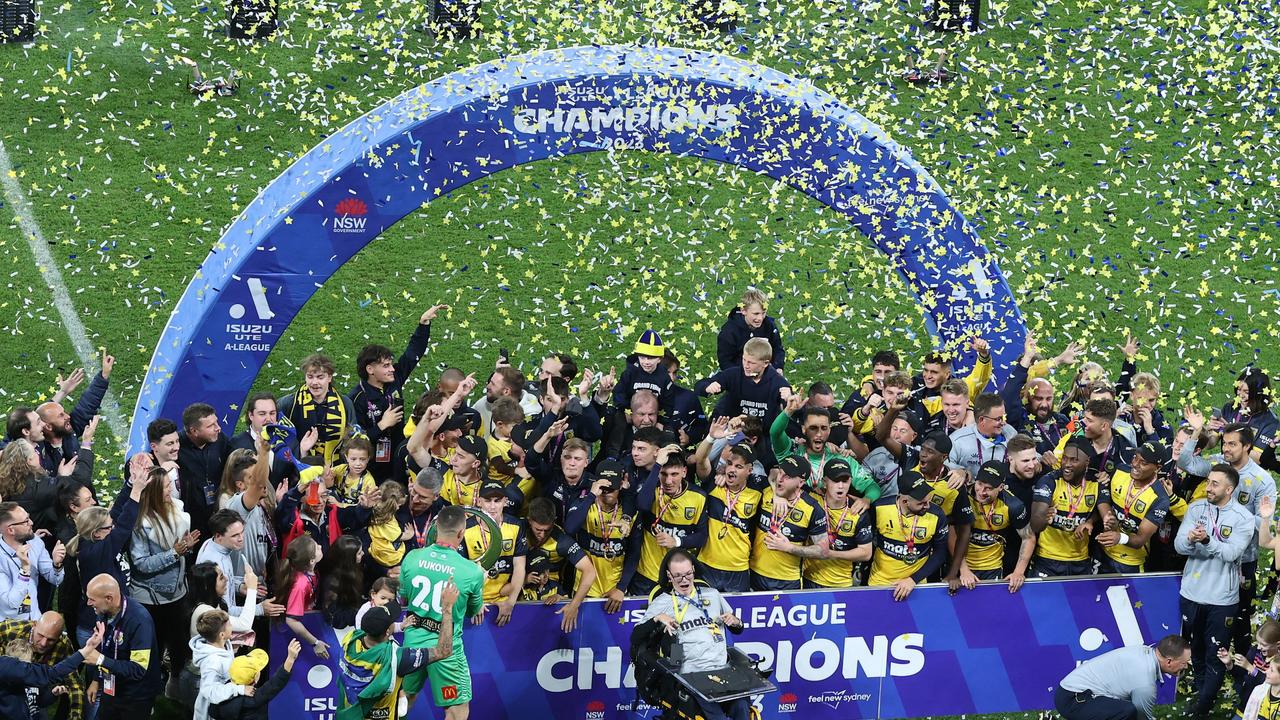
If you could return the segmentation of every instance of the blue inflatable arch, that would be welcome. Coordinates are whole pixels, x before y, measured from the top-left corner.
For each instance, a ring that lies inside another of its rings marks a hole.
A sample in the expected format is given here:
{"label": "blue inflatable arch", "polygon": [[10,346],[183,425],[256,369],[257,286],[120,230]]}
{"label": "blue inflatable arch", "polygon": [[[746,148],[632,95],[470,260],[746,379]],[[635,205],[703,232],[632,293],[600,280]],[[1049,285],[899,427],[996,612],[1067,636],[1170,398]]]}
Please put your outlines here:
{"label": "blue inflatable arch", "polygon": [[163,332],[142,387],[131,430],[131,447],[146,448],[146,425],[158,417],[178,418],[188,402],[210,402],[228,431],[268,355],[302,307],[338,268],[394,223],[442,194],[516,165],[577,153],[632,149],[696,157],[733,164],[786,183],[843,214],[884,253],[926,310],[926,323],[942,345],[954,348],[975,332],[993,341],[998,378],[1021,351],[1025,329],[1008,285],[972,229],[925,170],[879,128],[808,81],[727,56],[681,49],[604,46],[550,50],[505,58],[451,74],[408,91],[354,121],[300,158],[260,193],[226,230],[186,289]]}

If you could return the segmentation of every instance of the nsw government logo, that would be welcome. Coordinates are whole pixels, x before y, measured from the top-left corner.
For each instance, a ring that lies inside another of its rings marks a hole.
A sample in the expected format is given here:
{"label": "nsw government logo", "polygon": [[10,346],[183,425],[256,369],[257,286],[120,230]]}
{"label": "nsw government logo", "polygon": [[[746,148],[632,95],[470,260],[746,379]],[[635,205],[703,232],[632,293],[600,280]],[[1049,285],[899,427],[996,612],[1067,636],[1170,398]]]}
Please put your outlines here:
{"label": "nsw government logo", "polygon": [[366,230],[368,209],[367,204],[359,198],[345,198],[338,203],[334,210],[335,215],[333,219],[332,230],[336,233],[362,233]]}
{"label": "nsw government logo", "polygon": [[796,712],[798,699],[794,693],[788,692],[782,694],[779,699],[778,713],[792,713]]}
{"label": "nsw government logo", "polygon": [[605,716],[605,703],[599,700],[592,700],[587,703],[585,716],[586,720],[602,720]]}

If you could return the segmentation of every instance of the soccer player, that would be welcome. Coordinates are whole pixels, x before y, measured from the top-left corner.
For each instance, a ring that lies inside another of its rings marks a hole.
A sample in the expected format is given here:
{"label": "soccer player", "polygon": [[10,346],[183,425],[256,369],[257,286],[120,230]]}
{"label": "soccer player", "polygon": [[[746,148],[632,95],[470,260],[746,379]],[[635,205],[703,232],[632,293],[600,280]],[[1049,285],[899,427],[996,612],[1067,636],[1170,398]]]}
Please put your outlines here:
{"label": "soccer player", "polygon": [[441,496],[449,504],[467,507],[478,506],[478,492],[487,475],[488,457],[487,441],[477,435],[462,435],[449,461],[449,470],[444,474]]}
{"label": "soccer player", "polygon": [[596,478],[591,481],[590,494],[577,499],[566,515],[565,532],[576,537],[578,543],[586,552],[596,572],[587,596],[607,598],[606,611],[612,613],[619,609],[626,593],[626,585],[622,581],[624,559],[636,518],[634,493],[622,491],[622,469],[611,460],[600,464]]}
{"label": "soccer player", "polygon": [[708,520],[708,538],[705,546],[699,554],[699,560],[704,567],[703,578],[709,585],[722,592],[746,592],[750,590],[750,575],[751,535],[762,501],[761,485],[755,486],[751,481],[752,469],[755,463],[754,454],[748,445],[741,444],[728,447],[728,458],[719,471],[709,476],[702,486],[707,493],[706,513]]}
{"label": "soccer player", "polygon": [[1147,442],[1140,446],[1134,456],[1130,472],[1117,472],[1110,480],[1110,503],[1114,514],[1102,518],[1106,530],[1097,536],[1097,541],[1103,548],[1102,571],[1122,574],[1143,572],[1148,552],[1148,542],[1163,523],[1169,510],[1169,499],[1162,484],[1156,481],[1158,472],[1166,461],[1167,451],[1159,442]]}
{"label": "soccer player", "polygon": [[1093,457],[1093,444],[1086,438],[1078,436],[1069,440],[1061,453],[1061,469],[1043,476],[1034,489],[1030,523],[1039,536],[1032,569],[1036,576],[1042,578],[1060,576],[1093,574],[1088,549],[1090,536],[1101,513],[1111,513],[1110,506],[1102,502],[1102,498],[1109,498],[1110,490],[1107,484],[1086,476]]}
{"label": "soccer player", "polygon": [[430,678],[435,705],[444,708],[446,720],[467,720],[472,694],[470,672],[461,636],[465,617],[483,617],[484,570],[458,553],[466,528],[466,515],[462,508],[451,506],[441,509],[436,523],[437,535],[434,545],[409,552],[401,565],[400,593],[408,612],[414,616],[414,625],[405,631],[405,648],[428,649],[436,646],[443,628],[443,592],[450,581],[458,587],[459,599],[452,610],[453,630],[453,651],[449,656],[405,676],[402,689],[408,696],[415,697]]}
{"label": "soccer player", "polygon": [[[576,627],[579,608],[596,581],[596,569],[578,542],[555,523],[555,504],[545,498],[534,498],[529,504],[527,523],[527,536],[531,550],[540,550],[546,555],[549,565],[549,573],[566,596],[572,594],[568,604],[556,613],[562,615],[562,632],[569,633]],[[547,605],[563,599],[563,595],[557,594],[542,598]]]}
{"label": "soccer player", "polygon": [[1010,592],[1017,592],[1025,581],[1026,573],[1036,546],[1036,537],[1029,526],[1029,516],[1026,506],[1005,488],[1007,465],[997,461],[987,461],[980,468],[973,485],[972,510],[972,531],[961,571],[962,585],[971,589],[978,580],[999,580],[1004,576],[1006,532],[1013,531],[1021,540],[1015,569],[1007,576]]}
{"label": "soccer player", "polygon": [[[1134,448],[1124,437],[1113,430],[1119,406],[1114,400],[1103,398],[1089,400],[1085,405],[1083,415],[1080,422],[1083,426],[1082,434],[1092,445],[1090,468],[1094,473],[1111,476],[1118,470],[1129,471]],[[1061,452],[1067,441],[1065,437],[1059,444],[1057,455],[1061,458]]]}
{"label": "soccer player", "polygon": [[[937,397],[951,379],[952,366],[940,353],[931,353],[925,357],[921,373],[913,379],[913,397],[922,402],[929,398]],[[974,367],[963,381],[968,388],[968,394],[973,397],[982,392],[990,381],[992,370],[989,344],[984,339],[976,337],[972,339],[970,347],[977,355]]]}
{"label": "soccer player", "polygon": [[948,470],[946,462],[953,449],[950,438],[944,433],[936,431],[926,437],[919,449],[920,464],[915,468],[932,490],[931,501],[939,507],[948,520],[949,531],[947,540],[948,556],[950,561],[945,578],[954,592],[961,584],[961,568],[969,545],[974,517],[966,484],[954,481],[957,474],[964,470]]}
{"label": "soccer player", "polygon": [[484,602],[498,604],[497,626],[502,626],[507,623],[524,586],[525,574],[525,562],[528,551],[527,541],[523,525],[516,519],[505,515],[508,498],[506,486],[495,480],[484,480],[477,494],[479,508],[497,524],[500,537],[494,538],[484,522],[477,522],[465,531],[462,552],[464,556],[473,559],[480,559],[493,542],[501,542],[501,551],[495,564],[488,570],[483,589]]}
{"label": "soccer player", "polygon": [[688,465],[683,451],[675,444],[660,449],[652,472],[637,493],[638,522],[641,532],[632,532],[630,547],[624,567],[622,580],[628,582],[629,594],[648,597],[657,585],[661,561],[669,549],[677,547],[694,549],[703,547],[707,539],[706,496],[698,489],[687,484]]}
{"label": "soccer player", "polygon": [[905,600],[919,583],[924,582],[942,568],[945,562],[948,527],[945,515],[930,499],[932,488],[918,471],[908,470],[899,475],[899,495],[882,498],[872,505],[871,510],[861,516],[856,529],[857,554],[856,561],[872,561],[867,585],[894,588],[894,600]]}
{"label": "soccer player", "polygon": [[828,554],[828,539],[825,514],[819,502],[803,490],[805,480],[811,473],[806,460],[792,456],[785,459],[777,465],[778,473],[772,485],[764,489],[752,546],[750,567],[752,589],[758,591],[792,590],[801,588],[801,560],[822,558]]}
{"label": "soccer player", "polygon": [[[793,395],[787,402],[784,412],[775,419],[770,431],[770,441],[777,461],[793,456],[806,460],[811,468],[810,476],[806,478],[806,492],[820,491],[823,486],[823,470],[831,459],[843,456],[828,443],[831,429],[831,418],[828,410],[805,406],[805,396]],[[853,474],[851,481],[858,496],[867,501],[863,509],[881,496],[880,488],[858,462],[854,460],[845,464]],[[785,431],[792,416],[798,416],[804,436],[803,444],[794,443]]]}
{"label": "soccer player", "polygon": [[803,566],[804,588],[851,588],[858,579],[853,560],[860,555],[856,549],[856,527],[861,516],[870,506],[865,503],[854,503],[855,498],[851,493],[852,472],[849,461],[844,458],[832,458],[823,472],[824,482],[822,493],[812,493],[826,515],[827,551],[822,559],[805,559]]}

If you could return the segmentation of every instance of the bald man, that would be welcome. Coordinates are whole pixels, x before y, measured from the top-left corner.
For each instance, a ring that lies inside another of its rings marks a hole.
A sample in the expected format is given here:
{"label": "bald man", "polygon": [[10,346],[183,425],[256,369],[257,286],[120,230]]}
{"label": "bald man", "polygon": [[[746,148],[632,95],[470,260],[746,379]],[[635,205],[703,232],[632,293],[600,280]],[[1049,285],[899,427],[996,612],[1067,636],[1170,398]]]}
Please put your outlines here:
{"label": "bald man", "polygon": [[88,663],[98,655],[98,649],[104,629],[100,626],[87,641],[85,647],[50,667],[35,662],[36,649],[28,638],[14,639],[3,646],[3,654],[0,658],[0,716],[8,720],[34,720],[32,711],[33,705],[38,708],[43,698],[51,697],[54,687],[61,688],[64,695],[67,688],[64,679],[69,678],[82,662]]}
{"label": "bald man", "polygon": [[97,613],[99,621],[105,624],[106,630],[99,652],[91,658],[98,667],[97,676],[92,679],[88,691],[89,701],[99,700],[98,720],[133,720],[150,717],[155,697],[163,692],[161,673],[161,650],[157,647],[154,624],[149,613],[140,603],[132,602],[122,594],[119,583],[111,574],[103,573],[89,580],[86,592],[87,605]]}
{"label": "bald man", "polygon": [[[58,612],[47,611],[36,620],[11,620],[0,622],[0,649],[16,640],[29,642],[33,652],[32,663],[52,667],[71,656],[76,651],[71,641],[64,633],[64,619]],[[67,720],[82,720],[84,708],[84,687],[79,673],[73,673],[59,683],[69,691],[59,700],[59,704],[65,703]],[[55,706],[50,708],[47,716],[56,717],[61,709]]]}

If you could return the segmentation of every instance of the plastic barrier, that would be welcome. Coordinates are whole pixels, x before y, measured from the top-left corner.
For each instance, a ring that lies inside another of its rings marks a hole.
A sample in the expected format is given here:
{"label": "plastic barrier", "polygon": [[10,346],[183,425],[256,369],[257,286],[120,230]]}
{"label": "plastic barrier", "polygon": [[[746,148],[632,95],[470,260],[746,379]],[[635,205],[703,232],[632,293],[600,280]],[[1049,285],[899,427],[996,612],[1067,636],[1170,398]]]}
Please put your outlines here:
{"label": "plastic barrier", "polygon": [[[904,602],[893,602],[890,590],[875,588],[730,596],[730,602],[748,627],[742,635],[729,637],[735,646],[767,660],[780,693],[765,696],[760,708],[764,718],[802,717],[814,720],[920,717],[1051,709],[1053,687],[1078,663],[1120,646],[1153,643],[1180,628],[1177,574],[1154,574],[1027,582],[1018,593],[1009,593],[1007,585],[992,582],[950,597],[945,585],[922,585]],[[555,606],[519,604],[506,627],[495,627],[491,608],[482,626],[467,625],[462,636],[472,671],[474,694],[470,716],[487,720],[570,720],[657,717],[656,711],[637,712],[628,641],[633,625],[644,614],[645,600],[628,600],[619,614],[606,615],[601,601],[584,603],[575,632],[561,634]],[[305,648],[295,667],[293,683],[272,703],[272,717],[324,720],[336,711],[336,653],[325,663]],[[317,614],[305,619],[311,632],[336,649],[338,640]],[[425,690],[409,718],[443,718]],[[282,626],[272,636],[274,668],[290,635]],[[1173,682],[1162,687],[1161,702],[1172,702]]]}
{"label": "plastic barrier", "polygon": [[[978,333],[992,341],[997,384],[1021,352],[1026,330],[1007,283],[971,228],[924,169],[876,126],[809,82],[727,56],[687,50],[607,46],[544,51],[506,58],[448,75],[405,93],[357,119],[299,159],[260,193],[228,228],[184,292],[166,326],[140,390],[130,441],[134,450],[146,449],[145,427],[158,417],[179,418],[185,405],[198,400],[213,405],[228,432],[269,353],[301,308],[338,268],[395,222],[437,197],[515,165],[577,153],[634,149],[727,162],[783,181],[841,213],[885,254],[926,311],[926,324],[945,346],[957,348],[965,338]],[[961,356],[961,370],[973,358]]]}

